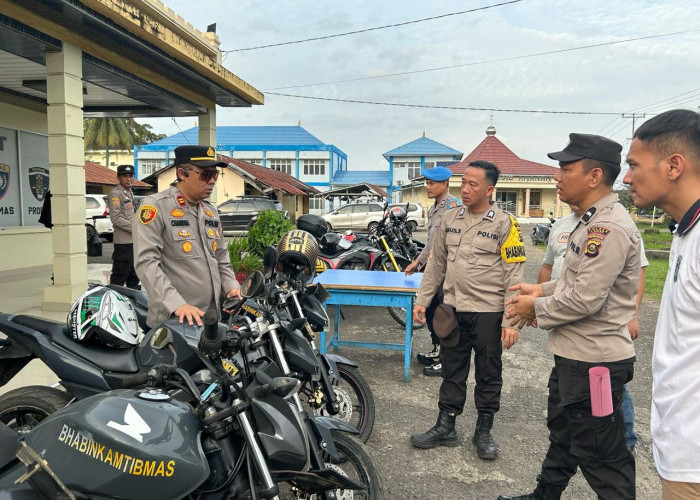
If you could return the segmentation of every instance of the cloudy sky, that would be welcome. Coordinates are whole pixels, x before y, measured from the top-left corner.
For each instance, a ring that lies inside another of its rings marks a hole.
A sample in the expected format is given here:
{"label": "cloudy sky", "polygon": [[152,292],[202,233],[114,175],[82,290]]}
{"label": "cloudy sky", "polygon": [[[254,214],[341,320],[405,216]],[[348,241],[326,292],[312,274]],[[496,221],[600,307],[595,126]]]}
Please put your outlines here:
{"label": "cloudy sky", "polygon": [[[318,41],[226,54],[224,66],[266,94],[264,105],[247,108],[218,108],[218,125],[296,125],[298,121],[320,140],[337,146],[348,155],[349,168],[360,170],[389,168],[381,154],[423,135],[468,154],[483,138],[492,114],[498,137],[522,158],[551,164],[545,153],[565,147],[569,131],[604,134],[628,147],[633,122],[618,115],[572,115],[406,108],[301,99],[268,94],[274,92],[338,99],[462,107],[614,113],[641,111],[657,112],[679,106],[697,110],[700,105],[700,2],[694,0],[645,1],[641,0],[526,0],[511,4],[399,27]],[[349,0],[345,2],[296,0],[255,1],[249,0],[165,0],[166,4],[202,31],[216,21],[222,50],[238,49],[382,26],[493,5],[507,0],[442,0],[436,3],[410,0]],[[487,61],[688,30],[696,32],[495,63]],[[193,126],[192,118],[147,120],[160,132],[171,134]],[[342,83],[319,84],[458,65],[463,67]]]}

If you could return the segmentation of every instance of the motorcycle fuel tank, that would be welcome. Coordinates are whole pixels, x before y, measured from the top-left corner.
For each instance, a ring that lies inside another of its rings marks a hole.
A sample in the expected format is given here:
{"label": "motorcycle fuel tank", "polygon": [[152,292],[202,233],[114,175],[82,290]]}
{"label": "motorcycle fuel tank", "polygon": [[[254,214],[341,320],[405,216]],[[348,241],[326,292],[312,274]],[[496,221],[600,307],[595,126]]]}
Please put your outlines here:
{"label": "motorcycle fuel tank", "polygon": [[187,405],[162,395],[148,394],[148,390],[117,390],[93,396],[68,406],[41,422],[26,438],[27,444],[42,454],[56,474],[70,489],[94,496],[107,498],[150,499],[173,499],[185,496],[206,480],[209,474],[209,467],[201,446],[202,422]]}

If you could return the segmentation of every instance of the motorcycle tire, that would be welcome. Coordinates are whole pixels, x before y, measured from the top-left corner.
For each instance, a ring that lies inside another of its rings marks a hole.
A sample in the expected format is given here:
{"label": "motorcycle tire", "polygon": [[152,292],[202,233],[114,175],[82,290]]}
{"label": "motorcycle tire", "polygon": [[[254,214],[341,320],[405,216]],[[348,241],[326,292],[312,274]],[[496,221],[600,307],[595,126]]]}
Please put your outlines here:
{"label": "motorcycle tire", "polygon": [[376,409],[372,392],[366,380],[355,367],[339,364],[337,366],[341,382],[332,377],[332,382],[340,407],[340,412],[334,416],[328,413],[324,406],[318,407],[312,407],[312,414],[333,417],[345,422],[359,431],[358,439],[365,443],[369,438],[374,427]]}
{"label": "motorcycle tire", "polygon": [[21,434],[27,434],[41,421],[67,405],[73,398],[65,392],[51,387],[41,386],[29,386],[12,390],[0,396],[0,421]]}
{"label": "motorcycle tire", "polygon": [[[342,499],[347,498],[373,500],[380,500],[383,496],[383,489],[380,477],[370,452],[359,440],[352,436],[338,431],[332,431],[334,444],[341,460],[334,460],[328,455],[324,453],[324,459],[326,466],[366,487],[366,491],[346,490],[335,490],[335,498]],[[319,497],[314,494],[309,495],[297,495],[297,499],[315,500]]]}
{"label": "motorcycle tire", "polygon": [[[401,327],[405,328],[406,324],[405,319],[405,308],[391,306],[387,308],[391,316]],[[413,321],[413,330],[421,329],[425,327],[427,323],[425,322],[419,324]]]}

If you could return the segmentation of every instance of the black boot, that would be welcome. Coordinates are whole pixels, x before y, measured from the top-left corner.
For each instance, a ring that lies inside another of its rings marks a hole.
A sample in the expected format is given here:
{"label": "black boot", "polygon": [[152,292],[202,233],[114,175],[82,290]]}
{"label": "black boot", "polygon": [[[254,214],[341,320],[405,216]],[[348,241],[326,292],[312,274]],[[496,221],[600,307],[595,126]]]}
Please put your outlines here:
{"label": "black boot", "polygon": [[425,433],[412,435],[410,439],[411,443],[416,447],[424,449],[434,448],[439,445],[450,446],[458,446],[459,440],[455,427],[456,414],[440,410],[436,424]]}
{"label": "black boot", "polygon": [[417,353],[417,359],[422,365],[430,366],[436,363],[439,363],[440,348],[440,344],[434,344],[431,351],[424,353]]}
{"label": "black boot", "polygon": [[490,460],[496,459],[498,455],[497,447],[490,431],[493,425],[494,414],[490,412],[479,411],[475,430],[473,438],[473,444],[475,444],[477,449],[477,454],[481,459]]}
{"label": "black boot", "polygon": [[532,493],[516,496],[507,496],[503,495],[499,496],[497,500],[560,500],[560,499],[565,487],[556,486],[543,481],[539,475],[537,478],[538,483],[537,487]]}

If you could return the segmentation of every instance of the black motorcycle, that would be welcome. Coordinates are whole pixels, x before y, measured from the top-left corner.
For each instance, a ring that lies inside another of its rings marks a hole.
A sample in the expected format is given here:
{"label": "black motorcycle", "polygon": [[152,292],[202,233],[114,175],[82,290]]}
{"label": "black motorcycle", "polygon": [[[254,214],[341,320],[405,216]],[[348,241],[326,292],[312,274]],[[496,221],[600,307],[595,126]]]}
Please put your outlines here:
{"label": "black motorcycle", "polygon": [[[125,389],[98,394],[72,404],[45,419],[22,438],[20,450],[40,450],[41,457],[27,468],[26,453],[17,453],[26,459],[13,460],[4,452],[0,472],[0,488],[8,498],[30,498],[29,489],[43,491],[43,498],[207,498],[278,498],[281,482],[298,498],[337,498],[349,495],[365,498],[381,498],[381,483],[369,456],[358,441],[337,431],[354,432],[349,426],[335,419],[311,416],[286,400],[295,397],[300,381],[283,375],[275,362],[264,356],[252,360],[247,357],[261,333],[251,321],[227,329],[212,321],[206,326],[195,349],[179,330],[165,324],[148,333],[139,353],[156,360],[148,371],[123,380],[124,387],[148,383],[142,390]],[[262,282],[259,272],[243,284],[244,295],[254,295]],[[205,366],[192,375],[181,367],[184,361]],[[221,359],[230,359],[237,370],[235,378],[223,367]],[[241,366],[235,359],[240,352],[244,353]]]}
{"label": "black motorcycle", "polygon": [[550,232],[553,224],[556,221],[553,217],[551,211],[548,217],[550,222],[548,223],[537,223],[533,228],[531,233],[531,237],[532,243],[536,245],[540,243],[547,245]]}
{"label": "black motorcycle", "polygon": [[[375,406],[372,390],[353,362],[339,355],[326,353],[320,355],[315,343],[315,334],[326,329],[330,323],[322,304],[329,296],[321,284],[309,285],[310,277],[303,270],[286,263],[277,271],[277,253],[274,247],[268,247],[265,254],[265,264],[267,271],[266,293],[245,301],[238,315],[244,315],[257,323],[264,336],[268,352],[272,352],[284,373],[300,379],[303,385],[300,391],[306,405],[314,414],[331,416],[346,422],[358,431],[360,440],[366,442],[372,431],[375,419]],[[230,309],[237,306],[236,301],[230,301],[223,306]],[[235,321],[238,316],[231,316],[230,321]]]}

